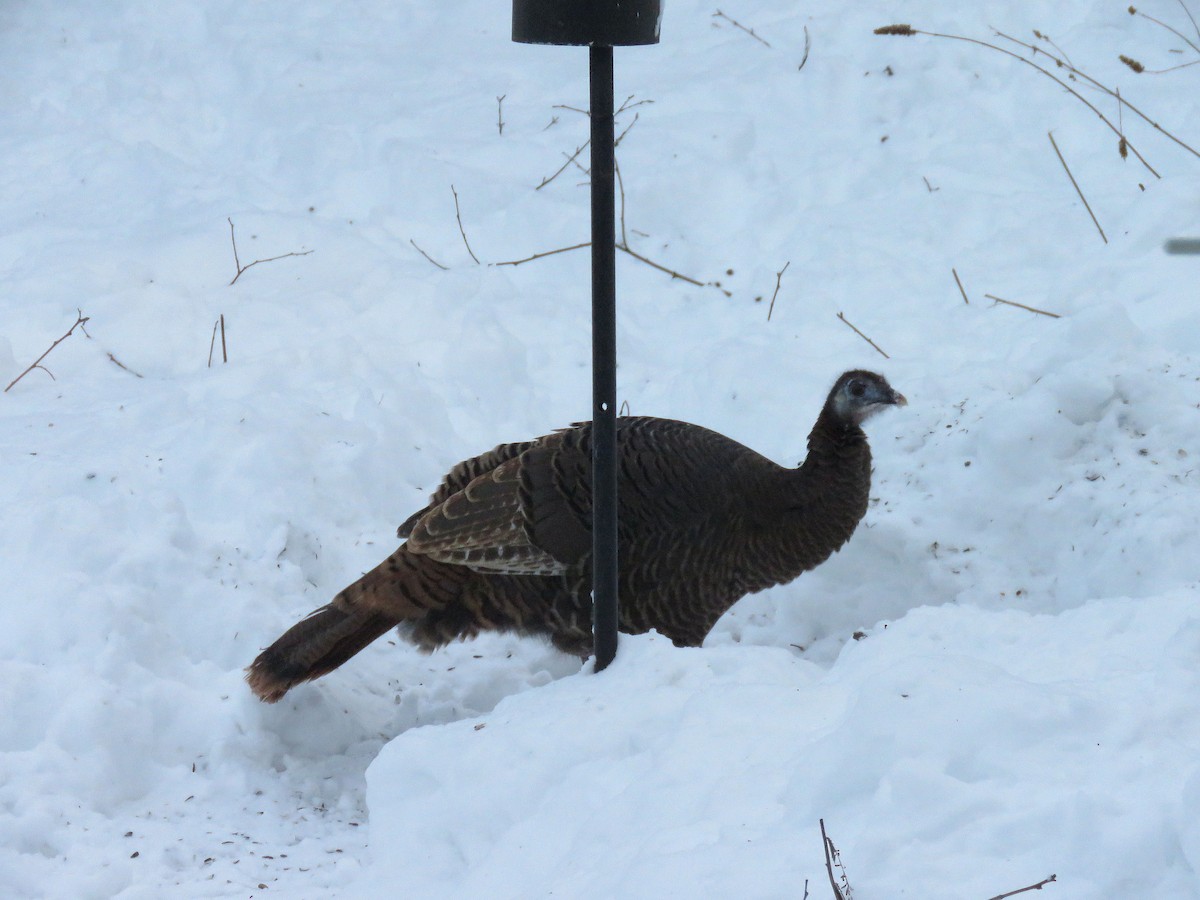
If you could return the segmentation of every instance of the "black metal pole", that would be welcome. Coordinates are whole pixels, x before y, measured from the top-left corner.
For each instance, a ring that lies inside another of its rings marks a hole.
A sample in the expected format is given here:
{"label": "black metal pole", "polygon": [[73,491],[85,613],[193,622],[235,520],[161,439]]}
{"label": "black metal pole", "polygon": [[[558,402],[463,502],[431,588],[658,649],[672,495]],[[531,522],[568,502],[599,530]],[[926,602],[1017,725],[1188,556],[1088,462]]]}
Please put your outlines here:
{"label": "black metal pole", "polygon": [[615,237],[613,70],[613,47],[592,45],[590,51],[591,174],[593,346],[593,629],[596,672],[605,668],[615,656],[617,646],[618,614],[616,410]]}

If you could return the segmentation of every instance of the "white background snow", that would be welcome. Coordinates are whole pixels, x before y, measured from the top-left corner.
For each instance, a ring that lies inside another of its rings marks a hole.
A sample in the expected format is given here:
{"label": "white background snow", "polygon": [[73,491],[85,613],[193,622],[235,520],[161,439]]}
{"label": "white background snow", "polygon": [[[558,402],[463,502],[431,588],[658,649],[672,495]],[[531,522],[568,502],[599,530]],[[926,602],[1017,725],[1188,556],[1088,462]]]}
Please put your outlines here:
{"label": "white background snow", "polygon": [[[965,41],[871,34],[891,22],[1006,44],[991,27],[1059,52],[1192,147],[1200,147],[1200,66],[1136,76],[1118,53],[1160,70],[1200,59],[1195,47],[1117,2],[723,2],[669,1],[660,46],[617,50],[618,133],[630,248],[706,285],[700,288],[619,253],[619,396],[632,412],[694,420],[794,465],[829,384],[850,366],[881,370],[911,403],[870,423],[876,463],[872,507],[849,546],[815,573],[736,605],[699,649],[680,650],[652,635],[623,639],[616,664],[598,677],[540,642],[495,635],[426,656],[388,639],[274,707],[250,696],[241,673],[260,648],[394,549],[394,531],[458,459],[586,417],[590,388],[587,251],[495,266],[588,239],[586,175],[574,165],[536,191],[587,138],[586,51],[511,44],[509,3],[13,2],[0,5],[0,381],[8,385],[83,313],[86,325],[0,398],[0,895],[17,898],[301,897],[803,897],[831,897],[818,823],[823,818],[857,898],[986,898],[1057,875],[1045,898],[1200,897],[1200,260],[1163,254],[1164,239],[1200,234],[1200,159],[1084,81],[1067,82],[1116,123],[1161,177],[1118,153],[1117,136],[1077,99],[1018,60]],[[1153,0],[1141,9],[1200,43],[1179,2]],[[1051,130],[1109,240],[1104,244],[1046,137]],[[229,217],[242,262],[306,251],[235,274]],[[985,293],[1061,314],[1056,319],[993,303]],[[886,361],[836,317],[840,311],[890,355]],[[229,362],[209,349],[222,314]],[[477,265],[458,233],[453,187]]]}

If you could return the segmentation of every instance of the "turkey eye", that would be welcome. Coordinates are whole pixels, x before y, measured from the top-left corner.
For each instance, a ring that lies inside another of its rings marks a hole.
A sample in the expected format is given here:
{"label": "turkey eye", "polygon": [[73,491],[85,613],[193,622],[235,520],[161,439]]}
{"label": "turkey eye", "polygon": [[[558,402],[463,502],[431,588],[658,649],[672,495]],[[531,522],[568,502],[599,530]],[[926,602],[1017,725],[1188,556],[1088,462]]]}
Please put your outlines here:
{"label": "turkey eye", "polygon": [[850,384],[848,389],[851,396],[856,398],[860,398],[866,393],[866,388],[863,383],[855,381]]}

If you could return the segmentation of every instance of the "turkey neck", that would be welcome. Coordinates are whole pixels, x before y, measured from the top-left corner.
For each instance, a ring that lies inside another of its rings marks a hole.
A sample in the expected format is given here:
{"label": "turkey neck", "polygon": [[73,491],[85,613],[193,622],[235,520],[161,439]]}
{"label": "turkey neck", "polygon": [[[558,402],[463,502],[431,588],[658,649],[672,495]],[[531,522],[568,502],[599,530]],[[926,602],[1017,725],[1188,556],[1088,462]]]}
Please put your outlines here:
{"label": "turkey neck", "polygon": [[845,421],[826,408],[819,417],[808,439],[808,456],[797,469],[783,469],[779,495],[785,502],[784,525],[774,533],[780,560],[788,569],[780,573],[785,581],[820,564],[849,539],[867,509],[870,485],[871,457],[865,433],[859,426]]}

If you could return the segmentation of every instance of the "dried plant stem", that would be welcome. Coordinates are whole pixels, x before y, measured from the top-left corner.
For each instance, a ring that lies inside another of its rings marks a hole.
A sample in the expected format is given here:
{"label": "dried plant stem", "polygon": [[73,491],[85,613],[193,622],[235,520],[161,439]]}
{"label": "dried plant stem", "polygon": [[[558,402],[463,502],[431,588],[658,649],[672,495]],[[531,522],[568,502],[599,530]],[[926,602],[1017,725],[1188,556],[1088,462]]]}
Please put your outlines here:
{"label": "dried plant stem", "polygon": [[[1036,53],[1041,53],[1058,66],[1077,76],[1108,95],[1117,99],[1120,105],[1127,108],[1146,123],[1185,150],[1195,156],[1200,157],[1200,152],[1184,142],[1168,131],[1119,94],[1117,90],[1108,87],[1077,68],[1065,60],[1040,48],[997,30],[995,34],[1001,38]],[[1106,123],[1123,139],[1123,128],[1112,126],[1111,122]],[[1140,161],[1141,156],[1134,150]],[[1024,58],[1017,56],[1018,60]],[[1129,149],[1134,149],[1129,144]],[[1000,48],[994,48],[1005,52]]]}
{"label": "dried plant stem", "polygon": [[802,58],[798,67],[798,71],[803,69],[808,60],[811,48],[811,36],[807,25],[803,25],[804,39],[804,48]]}
{"label": "dried plant stem", "polygon": [[212,359],[215,346],[216,335],[219,323],[215,321],[214,324],[210,341],[210,349],[207,363],[207,367],[211,369],[212,363]]}
{"label": "dried plant stem", "polygon": [[1197,37],[1200,38],[1200,25],[1182,0],[1176,0],[1179,4],[1188,18],[1197,34]]}
{"label": "dried plant stem", "polygon": [[885,358],[890,359],[890,356],[878,346],[878,345],[855,326],[847,320],[843,313],[839,311],[836,316],[868,343]]}
{"label": "dried plant stem", "polygon": [[964,300],[965,304],[969,305],[969,300],[958,274],[955,268],[952,267],[952,273],[957,285]]}
{"label": "dried plant stem", "polygon": [[550,176],[544,178],[540,184],[535,187],[535,190],[539,190],[552,182],[564,171],[572,164],[575,163],[580,154],[590,145],[590,137],[571,154],[560,168]]}
{"label": "dried plant stem", "polygon": [[145,377],[136,371],[131,369],[116,358],[114,354],[108,351],[106,354],[109,360],[115,364],[120,368],[140,379]]}
{"label": "dried plant stem", "polygon": [[1088,202],[1070,170],[1065,159],[1053,137],[1052,132],[1048,132],[1048,136],[1053,147],[1071,182],[1097,228],[1105,244],[1108,244],[1107,238]]}
{"label": "dried plant stem", "polygon": [[497,97],[498,110],[497,119],[498,133],[502,136],[503,132],[504,122],[502,116],[502,105],[503,101],[506,97],[506,94]]}
{"label": "dried plant stem", "polygon": [[1014,301],[1007,300],[990,294],[984,294],[985,297],[994,301],[994,302],[1023,309],[1033,313],[1053,318],[1061,318],[1060,314],[1047,311]]}
{"label": "dried plant stem", "polygon": [[222,353],[222,363],[228,363],[225,331],[224,316],[222,312],[217,321],[214,322],[212,336],[210,340],[210,350],[208,358],[208,367],[211,368],[218,329],[220,330]]}
{"label": "dried plant stem", "polygon": [[[1139,16],[1163,28],[1172,33],[1181,39],[1197,52],[1200,53],[1200,47],[1185,35],[1173,27],[1131,6],[1129,9],[1130,14]],[[1180,1],[1180,4],[1195,28],[1196,22],[1184,4]],[[1198,37],[1200,35],[1200,28],[1197,28]]]}
{"label": "dried plant stem", "polygon": [[[615,245],[616,249],[621,251],[643,263],[668,275],[673,279],[678,279],[699,287],[715,287],[728,297],[732,296],[731,292],[722,288],[718,284],[711,282],[706,283],[656,262],[632,250],[623,240]],[[569,246],[541,252],[532,255],[524,258],[499,262],[490,264],[496,266],[516,266],[561,253],[577,250],[591,246],[592,242],[588,241]]]}
{"label": "dried plant stem", "polygon": [[630,123],[621,133],[620,135],[615,138],[614,144],[614,148],[619,147],[622,141],[640,118],[640,113],[635,113],[634,119]]}
{"label": "dried plant stem", "polygon": [[619,211],[620,239],[620,244],[628,245],[625,219],[626,199],[622,175],[619,164],[614,157],[614,170],[617,186],[619,190],[619,198],[620,202]]}
{"label": "dried plant stem", "polygon": [[416,244],[414,240],[410,238],[410,243],[421,255],[438,268],[444,271],[448,270],[449,267],[442,264],[437,261]]}
{"label": "dried plant stem", "polygon": [[767,47],[772,47],[767,41],[755,33],[754,29],[748,28],[719,10],[713,14],[713,18],[720,18],[726,20],[735,27],[741,30]]}
{"label": "dried plant stem", "polygon": [[790,259],[781,270],[776,273],[776,284],[769,306],[767,320],[770,322],[775,302],[781,287],[781,280],[782,276],[790,266]]}
{"label": "dried plant stem", "polygon": [[41,363],[58,345],[71,336],[77,327],[87,335],[85,326],[90,317],[85,317],[77,308],[77,319],[68,330],[51,344],[49,348],[45,351],[29,366],[8,384],[4,390],[5,394],[27,374],[35,369],[40,369],[48,374],[53,380],[57,380],[50,371]]}
{"label": "dried plant stem", "polygon": [[[664,273],[669,275],[674,279],[678,279],[700,287],[705,287],[710,285],[689,276],[685,275],[653,261],[641,255],[634,251],[625,243],[618,243],[615,248],[636,259]],[[729,292],[725,291],[726,295],[730,296]]]}
{"label": "dried plant stem", "polygon": [[237,273],[228,285],[232,286],[246,270],[261,263],[276,261],[284,258],[304,256],[311,254],[313,250],[298,252],[288,252],[271,258],[257,259],[243,266],[240,262],[237,249],[234,228],[231,218],[227,218],[231,233],[231,240]]}
{"label": "dried plant stem", "polygon": [[581,243],[548,251],[539,252],[527,257],[519,259],[499,262],[490,264],[496,266],[516,266],[550,256],[583,248],[590,247],[591,241]]}
{"label": "dried plant stem", "polygon": [[[989,42],[966,36],[924,31],[905,25],[891,25],[874,30],[876,34],[910,36],[920,35],[964,42],[988,48],[1008,56],[1034,69],[1052,80],[1082,103],[1102,120],[1120,138],[1120,131],[1097,107],[1068,84],[1048,70],[1034,62],[1018,54]],[[1151,174],[1158,178],[1162,177],[1142,156],[1132,144],[1127,142],[1128,148]]]}
{"label": "dried plant stem", "polygon": [[987,900],[1004,900],[1015,895],[1035,890],[1041,891],[1045,885],[1057,882],[1056,875],[1052,875],[1035,884],[1032,884],[1016,890],[996,895]]}
{"label": "dried plant stem", "polygon": [[819,820],[825,858],[825,863],[830,884],[836,900],[848,900],[839,885],[833,871],[833,859],[837,855],[837,851],[832,841],[827,835],[824,824],[823,819]]}
{"label": "dried plant stem", "polygon": [[469,254],[476,264],[479,265],[480,261],[474,253],[466,236],[462,221],[458,195],[452,183],[451,188],[454,199],[456,214],[456,218],[461,237]]}

